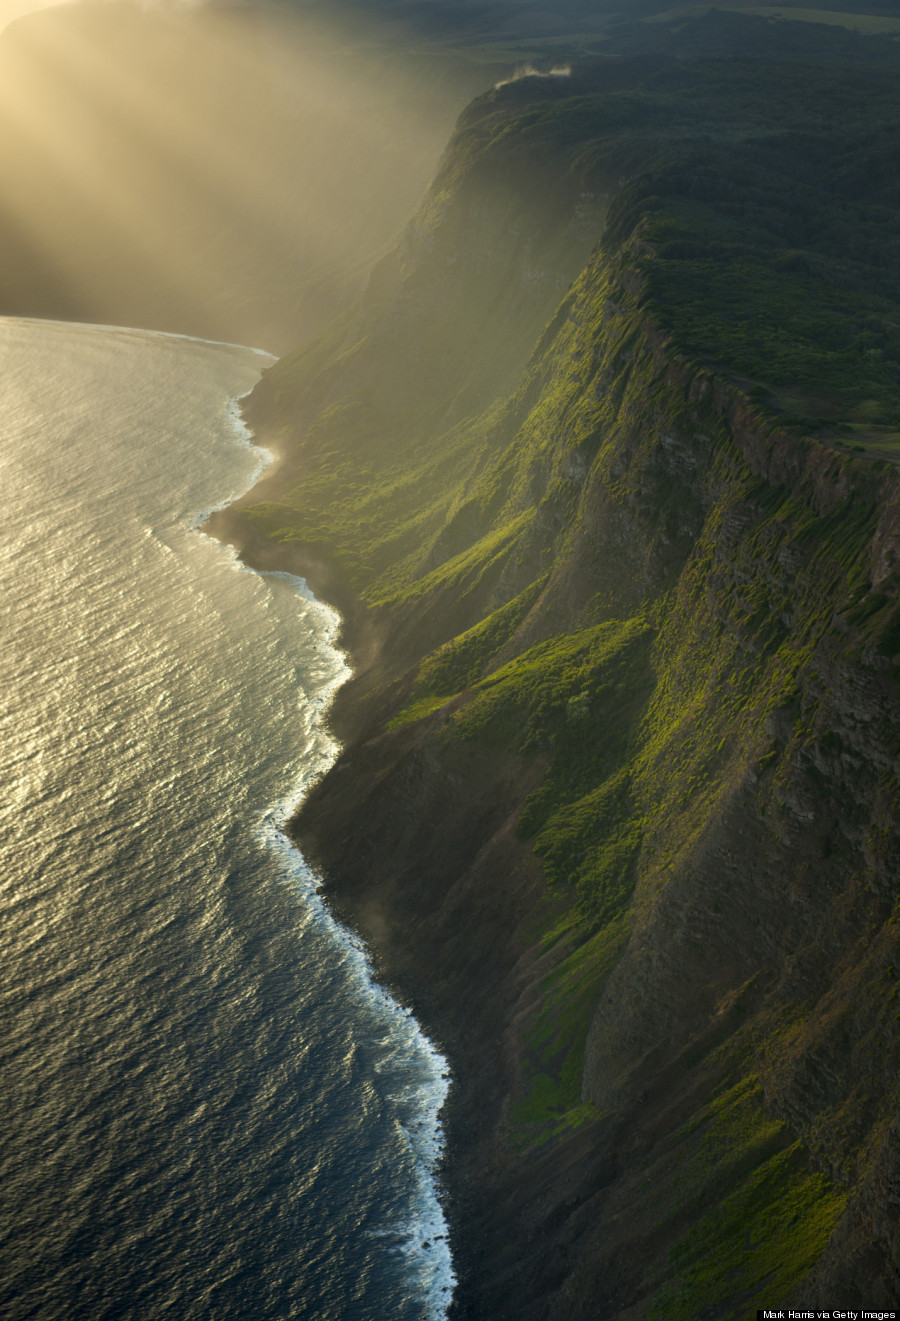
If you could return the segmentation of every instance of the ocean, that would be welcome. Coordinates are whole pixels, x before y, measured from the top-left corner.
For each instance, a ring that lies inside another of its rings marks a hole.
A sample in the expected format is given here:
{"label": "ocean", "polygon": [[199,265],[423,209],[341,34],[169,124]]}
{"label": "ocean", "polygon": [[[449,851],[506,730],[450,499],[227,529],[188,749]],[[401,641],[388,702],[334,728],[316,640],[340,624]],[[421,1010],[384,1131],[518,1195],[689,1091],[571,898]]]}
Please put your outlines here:
{"label": "ocean", "polygon": [[307,785],[325,770],[336,751],[321,718],[347,667],[335,640],[339,620],[290,575],[256,574],[198,529],[207,513],[251,487],[267,458],[250,444],[235,405],[271,359],[253,350],[131,330],[0,319],[0,479],[3,485],[2,706],[5,791],[0,804],[0,1189],[0,1315],[14,1319],[309,1318],[313,1321],[435,1321],[444,1316],[455,1282],[436,1175],[448,1068],[411,1016],[372,980],[364,951],[322,906],[314,877],[279,828]]}

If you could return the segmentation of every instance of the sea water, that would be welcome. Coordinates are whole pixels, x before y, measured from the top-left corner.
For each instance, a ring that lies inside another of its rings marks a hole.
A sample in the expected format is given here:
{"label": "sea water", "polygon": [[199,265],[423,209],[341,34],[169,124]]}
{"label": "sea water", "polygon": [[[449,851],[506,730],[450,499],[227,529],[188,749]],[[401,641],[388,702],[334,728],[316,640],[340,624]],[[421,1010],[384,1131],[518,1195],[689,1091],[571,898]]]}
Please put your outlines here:
{"label": "sea water", "polygon": [[279,829],[289,809],[335,754],[321,717],[347,666],[334,641],[338,620],[291,576],[256,574],[198,529],[203,513],[249,488],[266,458],[249,444],[234,407],[269,360],[250,350],[133,331],[5,319],[0,322],[0,475],[3,497],[0,711],[5,789],[0,806],[0,1315],[15,1319],[292,1318],[388,1321],[443,1317],[454,1280],[433,1170],[441,1148],[438,1112],[447,1088],[445,1064],[411,1018],[372,981],[363,951],[323,907],[309,871]]}

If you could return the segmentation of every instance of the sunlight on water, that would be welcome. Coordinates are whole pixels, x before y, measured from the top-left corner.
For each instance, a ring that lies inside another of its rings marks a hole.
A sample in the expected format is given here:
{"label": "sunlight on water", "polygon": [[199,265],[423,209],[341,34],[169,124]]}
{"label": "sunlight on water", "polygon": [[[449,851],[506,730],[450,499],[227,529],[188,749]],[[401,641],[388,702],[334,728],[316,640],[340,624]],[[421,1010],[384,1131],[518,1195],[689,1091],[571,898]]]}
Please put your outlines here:
{"label": "sunlight on water", "polygon": [[443,1317],[454,1285],[446,1229],[432,1173],[442,1152],[438,1114],[448,1088],[445,1063],[409,1016],[372,980],[364,951],[323,907],[313,877],[280,828],[304,786],[327,766],[335,750],[320,718],[347,667],[333,644],[338,619],[289,574],[256,575],[196,528],[201,516],[251,485],[266,457],[249,445],[229,400],[251,388],[264,361],[250,350],[136,332],[35,322],[0,321],[3,402],[0,465],[8,523],[3,558],[3,730],[10,786],[0,810],[2,941],[3,1187],[0,1310],[11,1318],[297,1318],[372,1321]]}

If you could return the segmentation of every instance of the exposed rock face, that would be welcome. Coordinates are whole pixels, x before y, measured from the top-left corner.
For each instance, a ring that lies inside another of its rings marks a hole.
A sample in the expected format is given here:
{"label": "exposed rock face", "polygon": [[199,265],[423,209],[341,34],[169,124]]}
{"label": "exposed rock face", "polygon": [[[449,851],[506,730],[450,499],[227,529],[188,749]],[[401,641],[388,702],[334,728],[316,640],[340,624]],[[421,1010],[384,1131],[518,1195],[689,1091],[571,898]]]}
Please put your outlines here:
{"label": "exposed rock face", "polygon": [[[298,571],[331,564],[333,594],[350,603],[347,635],[359,669],[333,714],[345,751],[294,823],[300,844],[323,869],[334,905],[368,937],[388,976],[448,1050],[455,1070],[448,1172],[463,1276],[455,1316],[514,1319],[742,1317],[785,1302],[885,1306],[897,1302],[900,1165],[895,1113],[900,1062],[896,880],[900,860],[897,549],[900,485],[895,469],[774,427],[736,386],[677,355],[643,301],[641,234],[577,253],[586,180],[572,167],[549,212],[522,190],[523,162],[473,147],[478,117],[464,131],[422,212],[342,339],[273,371],[250,411],[264,438],[294,450],[253,511],[253,538]],[[358,554],[326,520],[357,517],[335,474],[336,407],[360,422],[366,482],[381,482],[383,509],[364,504],[366,548]],[[484,373],[481,349],[505,325],[511,337]],[[575,275],[548,323],[546,307]]]}

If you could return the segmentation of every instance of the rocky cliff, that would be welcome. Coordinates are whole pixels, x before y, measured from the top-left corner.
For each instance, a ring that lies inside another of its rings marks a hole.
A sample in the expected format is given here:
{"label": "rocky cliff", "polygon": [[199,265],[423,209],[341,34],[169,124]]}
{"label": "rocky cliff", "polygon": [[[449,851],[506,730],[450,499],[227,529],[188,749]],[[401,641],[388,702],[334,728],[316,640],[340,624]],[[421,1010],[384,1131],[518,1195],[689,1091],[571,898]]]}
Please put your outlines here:
{"label": "rocky cliff", "polygon": [[[527,79],[482,97],[465,115],[432,189],[397,250],[379,267],[363,305],[321,340],[274,367],[247,407],[256,431],[284,457],[279,471],[217,525],[258,562],[291,566],[343,607],[355,674],[332,714],[345,751],[294,822],[300,845],[321,866],[333,904],[369,939],[384,972],[449,1053],[455,1075],[447,1172],[461,1278],[454,1315],[489,1318],[744,1318],[781,1303],[892,1305],[898,1296],[900,1186],[897,866],[900,477],[891,460],[898,433],[894,255],[879,245],[886,196],[842,173],[872,128],[847,116],[858,72],[717,55],[694,62],[619,58],[562,79]],[[764,195],[787,156],[832,164],[815,178],[834,204],[817,231],[796,199]],[[894,75],[865,71],[868,97],[893,96]],[[835,217],[851,193],[862,219],[844,232]],[[828,327],[814,328],[809,298],[828,299]]]}

